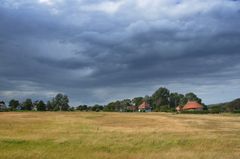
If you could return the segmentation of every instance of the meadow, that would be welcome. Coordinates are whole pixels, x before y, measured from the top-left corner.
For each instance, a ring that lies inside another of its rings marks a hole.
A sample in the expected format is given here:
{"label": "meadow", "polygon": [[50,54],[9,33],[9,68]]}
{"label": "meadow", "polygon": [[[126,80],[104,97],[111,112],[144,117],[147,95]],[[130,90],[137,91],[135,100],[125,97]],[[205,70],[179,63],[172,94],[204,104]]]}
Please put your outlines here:
{"label": "meadow", "polygon": [[240,159],[240,115],[229,114],[205,115],[176,114],[166,113],[118,113],[96,112],[5,112],[0,114],[0,159],[96,159],[169,159]]}

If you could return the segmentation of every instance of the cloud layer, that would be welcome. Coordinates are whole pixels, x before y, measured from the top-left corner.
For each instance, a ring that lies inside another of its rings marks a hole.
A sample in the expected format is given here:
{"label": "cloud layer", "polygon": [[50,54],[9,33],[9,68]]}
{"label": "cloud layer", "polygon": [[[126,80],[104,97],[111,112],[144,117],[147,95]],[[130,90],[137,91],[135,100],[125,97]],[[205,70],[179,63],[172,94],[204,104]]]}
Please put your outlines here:
{"label": "cloud layer", "polygon": [[144,0],[40,0],[9,0],[0,2],[0,97],[5,100],[13,98],[23,99],[27,97],[49,99],[58,92],[68,93],[73,105],[85,103],[89,104],[98,103],[105,103],[112,100],[137,96],[151,95],[155,89],[161,86],[169,87],[173,91],[185,92],[194,91],[207,103],[220,102],[238,97],[240,93],[240,63],[240,2],[231,0],[153,0],[149,1]]}

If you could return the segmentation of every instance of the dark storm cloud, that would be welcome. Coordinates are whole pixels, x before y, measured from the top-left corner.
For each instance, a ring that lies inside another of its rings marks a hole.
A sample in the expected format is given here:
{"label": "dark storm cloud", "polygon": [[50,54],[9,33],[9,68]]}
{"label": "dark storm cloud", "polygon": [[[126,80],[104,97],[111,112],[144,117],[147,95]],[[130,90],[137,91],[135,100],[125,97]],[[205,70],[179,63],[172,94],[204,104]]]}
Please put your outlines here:
{"label": "dark storm cloud", "polygon": [[[229,90],[239,82],[240,36],[240,11],[240,1],[221,0],[203,1],[192,0],[178,1],[174,0],[132,1],[125,0],[113,1],[68,1],[60,0],[18,1],[12,0],[0,2],[0,74],[0,96],[7,100],[11,98],[24,98],[28,97],[48,99],[58,92],[63,92],[69,95],[73,104],[80,103],[93,103],[98,102],[103,103],[113,99],[117,99],[149,94],[161,85],[168,86],[175,91],[185,92],[191,90],[196,91],[208,102],[218,102],[213,98],[209,97],[214,91],[207,92],[206,88],[215,86],[220,90],[227,82]],[[235,91],[231,96],[236,95],[240,92]]]}

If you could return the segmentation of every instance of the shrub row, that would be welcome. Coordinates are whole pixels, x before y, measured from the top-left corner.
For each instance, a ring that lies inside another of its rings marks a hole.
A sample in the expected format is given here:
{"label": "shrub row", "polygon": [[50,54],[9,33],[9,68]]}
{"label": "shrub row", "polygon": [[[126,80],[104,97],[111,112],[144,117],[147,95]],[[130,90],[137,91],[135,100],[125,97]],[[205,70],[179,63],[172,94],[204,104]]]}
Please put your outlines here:
{"label": "shrub row", "polygon": [[240,113],[240,110],[236,110],[234,111],[232,112],[234,113]]}
{"label": "shrub row", "polygon": [[180,113],[187,114],[209,114],[210,112],[206,110],[202,110],[204,111],[183,111]]}

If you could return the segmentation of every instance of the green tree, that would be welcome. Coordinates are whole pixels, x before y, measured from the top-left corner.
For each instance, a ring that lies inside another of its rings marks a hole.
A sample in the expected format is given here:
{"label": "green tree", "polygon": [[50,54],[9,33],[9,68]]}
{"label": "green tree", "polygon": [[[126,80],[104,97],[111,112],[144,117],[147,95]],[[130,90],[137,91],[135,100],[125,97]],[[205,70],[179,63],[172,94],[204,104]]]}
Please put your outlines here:
{"label": "green tree", "polygon": [[30,99],[26,99],[23,103],[24,110],[32,110],[33,106],[32,100]]}
{"label": "green tree", "polygon": [[120,102],[120,107],[122,108],[119,108],[123,111],[126,111],[128,106],[131,106],[132,102],[130,99],[125,99],[121,101]]}
{"label": "green tree", "polygon": [[54,109],[53,103],[50,101],[48,101],[46,105],[46,110],[51,111],[55,110]]}
{"label": "green tree", "polygon": [[69,104],[68,106],[69,101],[68,96],[64,95],[60,93],[56,95],[54,99],[53,97],[52,104],[54,106],[54,110],[67,111],[69,108]]}
{"label": "green tree", "polygon": [[184,106],[188,101],[188,100],[184,95],[180,100],[180,101],[179,105],[182,106]]}
{"label": "green tree", "polygon": [[121,101],[117,101],[114,103],[115,111],[117,111],[117,112],[121,110]]}
{"label": "green tree", "polygon": [[9,108],[12,110],[16,110],[16,109],[20,104],[18,100],[17,100],[11,99],[13,100],[10,100],[9,104]]}
{"label": "green tree", "polygon": [[42,100],[36,103],[37,109],[39,111],[46,111],[46,105]]}
{"label": "green tree", "polygon": [[96,104],[92,107],[91,106],[91,110],[94,111],[98,112],[103,110],[103,106]]}
{"label": "green tree", "polygon": [[159,106],[167,105],[169,104],[169,100],[170,92],[167,88],[160,87],[162,88],[160,88],[155,92],[154,93],[152,96],[153,106],[154,104],[154,109],[158,109],[161,107]]}
{"label": "green tree", "polygon": [[88,106],[86,105],[79,105],[76,109],[76,110],[83,111],[88,111]]}
{"label": "green tree", "polygon": [[104,111],[111,111],[109,112],[114,111],[115,107],[114,109],[114,102],[112,102],[108,103],[104,108]]}
{"label": "green tree", "polygon": [[176,93],[171,93],[169,98],[169,102],[170,108],[175,108],[180,105],[181,99],[184,98],[184,95]]}
{"label": "green tree", "polygon": [[6,111],[7,110],[7,106],[6,106],[4,101],[0,101],[0,113],[2,111]]}
{"label": "green tree", "polygon": [[132,99],[132,103],[133,102],[135,106],[139,106],[141,103],[142,105],[143,99],[144,101],[143,97],[136,97]]}
{"label": "green tree", "polygon": [[150,96],[146,95],[143,100],[149,104],[150,104],[151,108],[153,104],[152,99]]}
{"label": "green tree", "polygon": [[198,96],[193,93],[191,91],[189,94],[188,92],[185,96],[185,98],[189,101],[195,101],[201,104],[201,99],[197,97]]}
{"label": "green tree", "polygon": [[107,104],[104,108],[105,111],[120,111],[121,109],[121,102],[119,101],[114,101],[116,102],[111,102]]}
{"label": "green tree", "polygon": [[75,111],[75,107],[71,107],[67,110],[71,111]]}

